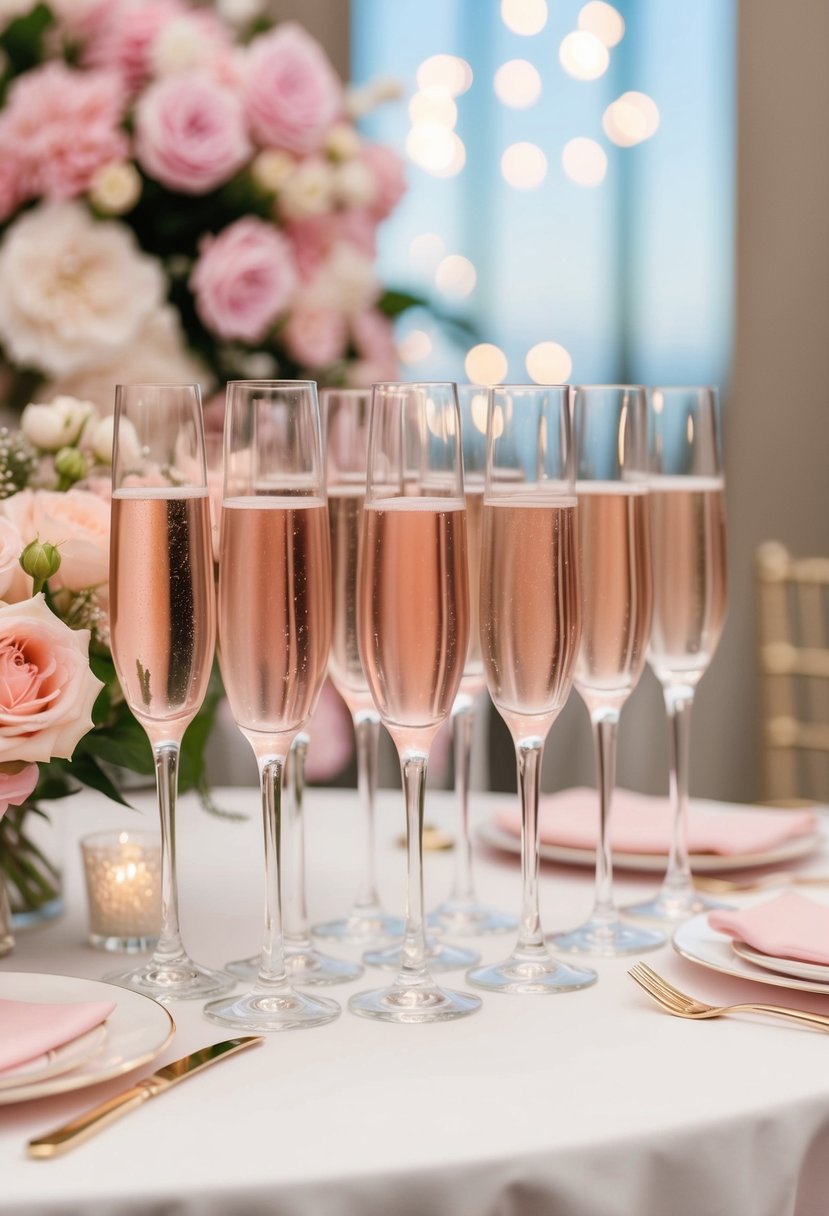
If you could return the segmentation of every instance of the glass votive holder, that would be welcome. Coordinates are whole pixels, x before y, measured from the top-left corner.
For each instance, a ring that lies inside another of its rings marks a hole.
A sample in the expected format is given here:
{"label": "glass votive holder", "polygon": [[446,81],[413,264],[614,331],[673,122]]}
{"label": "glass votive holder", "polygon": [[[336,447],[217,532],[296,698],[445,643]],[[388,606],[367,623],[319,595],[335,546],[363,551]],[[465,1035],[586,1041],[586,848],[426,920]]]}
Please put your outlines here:
{"label": "glass votive holder", "polygon": [[158,939],[161,921],[161,842],[159,836],[151,832],[124,829],[98,832],[84,837],[80,841],[89,908],[89,943],[96,948],[125,953],[136,953],[153,949]]}

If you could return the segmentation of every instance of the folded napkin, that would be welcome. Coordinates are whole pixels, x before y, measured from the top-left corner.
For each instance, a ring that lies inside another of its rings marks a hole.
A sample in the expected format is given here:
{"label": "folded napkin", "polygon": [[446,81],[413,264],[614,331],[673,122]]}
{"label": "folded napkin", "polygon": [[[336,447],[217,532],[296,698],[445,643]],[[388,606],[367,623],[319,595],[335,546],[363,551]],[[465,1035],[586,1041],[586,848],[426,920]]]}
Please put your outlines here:
{"label": "folded napkin", "polygon": [[35,1003],[2,999],[0,1003],[0,1074],[68,1043],[102,1023],[116,1007],[114,1002]]}
{"label": "folded napkin", "polygon": [[717,910],[709,914],[708,921],[711,927],[774,957],[829,965],[829,907],[795,892],[785,892],[771,900],[744,910]]}
{"label": "folded napkin", "polygon": [[[688,852],[730,855],[767,851],[793,838],[814,833],[819,823],[814,812],[747,807],[704,800],[694,800],[690,805],[688,819]],[[610,829],[612,848],[621,853],[668,854],[672,825],[669,799],[618,789],[613,798]],[[580,787],[541,797],[539,808],[539,833],[542,843],[584,849],[595,849],[598,832],[598,793],[592,789]],[[496,823],[503,830],[519,836],[521,829],[520,806],[513,804],[497,813]]]}

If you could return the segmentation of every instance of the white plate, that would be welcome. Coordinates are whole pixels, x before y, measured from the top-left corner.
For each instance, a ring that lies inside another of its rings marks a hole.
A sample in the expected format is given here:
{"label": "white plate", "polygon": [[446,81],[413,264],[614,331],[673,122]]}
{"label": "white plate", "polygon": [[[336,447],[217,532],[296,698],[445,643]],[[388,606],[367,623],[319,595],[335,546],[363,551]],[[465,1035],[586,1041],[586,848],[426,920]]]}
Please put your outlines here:
{"label": "white plate", "polygon": [[777,957],[761,952],[744,942],[731,939],[732,951],[740,957],[762,968],[791,977],[818,982],[829,986],[829,965]]}
{"label": "white plate", "polygon": [[[774,848],[766,851],[727,855],[702,853],[690,855],[691,870],[701,874],[723,872],[778,864],[803,857],[815,851],[824,840],[818,832],[794,838]],[[618,850],[612,855],[615,868],[657,873],[664,873],[668,854],[623,852]],[[595,851],[541,842],[539,849],[540,857],[545,860],[580,866],[595,867]],[[502,829],[493,821],[480,825],[477,835],[486,845],[520,855],[520,838]]]}
{"label": "white plate", "polygon": [[91,1059],[100,1052],[106,1039],[106,1024],[101,1024],[70,1042],[16,1067],[4,1070],[0,1076],[0,1091],[40,1081],[72,1070]]}
{"label": "white plate", "polygon": [[106,1022],[106,1039],[99,1053],[72,1071],[0,1091],[0,1105],[29,1100],[87,1087],[124,1074],[153,1060],[171,1041],[175,1028],[171,1015],[161,1004],[139,993],[99,981],[47,974],[16,972],[0,972],[0,998],[36,1002],[109,1001],[116,1005]]}
{"label": "white plate", "polygon": [[678,926],[673,937],[673,947],[683,958],[709,968],[736,977],[795,990],[809,991],[829,995],[829,982],[819,982],[786,976],[759,967],[735,954],[732,948],[732,938],[711,928],[708,923],[708,913],[701,913]]}

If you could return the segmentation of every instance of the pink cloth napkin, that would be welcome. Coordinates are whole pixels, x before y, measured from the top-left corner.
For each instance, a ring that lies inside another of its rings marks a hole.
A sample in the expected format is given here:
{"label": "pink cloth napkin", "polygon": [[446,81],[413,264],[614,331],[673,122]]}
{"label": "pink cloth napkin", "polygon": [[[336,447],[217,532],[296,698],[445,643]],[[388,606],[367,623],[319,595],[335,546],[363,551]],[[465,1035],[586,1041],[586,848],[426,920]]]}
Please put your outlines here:
{"label": "pink cloth napkin", "polygon": [[[763,852],[796,837],[810,834],[817,830],[817,816],[811,811],[779,810],[771,808],[740,807],[712,801],[693,800],[688,817],[688,847],[690,853],[737,854]],[[614,793],[611,816],[611,840],[613,849],[621,853],[668,854],[673,817],[668,799],[620,789]],[[539,809],[539,832],[541,841],[547,844],[585,849],[595,848],[598,831],[598,796],[596,790],[580,787],[541,797]],[[519,805],[513,804],[497,813],[496,823],[503,830],[520,836],[521,818]]]}
{"label": "pink cloth napkin", "polygon": [[744,942],[757,950],[775,957],[829,965],[829,907],[795,892],[785,892],[771,900],[747,909],[739,910],[717,910],[709,914],[708,921],[712,928]]}
{"label": "pink cloth napkin", "polygon": [[0,1073],[40,1056],[75,1039],[103,1022],[115,1008],[115,1002],[33,1003],[2,999],[0,1003]]}

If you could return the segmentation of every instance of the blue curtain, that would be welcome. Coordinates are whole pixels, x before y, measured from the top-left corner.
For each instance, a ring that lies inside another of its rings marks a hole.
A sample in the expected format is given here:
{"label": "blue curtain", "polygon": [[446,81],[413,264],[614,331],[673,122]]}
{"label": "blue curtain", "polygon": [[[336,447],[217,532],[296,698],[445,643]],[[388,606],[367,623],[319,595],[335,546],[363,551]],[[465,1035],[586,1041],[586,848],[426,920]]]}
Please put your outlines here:
{"label": "blue curtain", "polygon": [[[375,111],[363,121],[367,134],[404,151],[410,124],[406,101],[417,89],[417,68],[438,52],[462,57],[472,68],[473,85],[457,99],[457,132],[466,150],[465,166],[459,174],[440,179],[409,163],[409,193],[380,236],[383,280],[428,298],[435,312],[405,317],[399,337],[416,327],[428,334],[432,349],[405,369],[406,378],[465,378],[464,356],[475,341],[496,343],[509,366],[502,380],[527,381],[526,354],[537,342],[558,342],[572,357],[571,381],[727,384],[732,337],[734,220],[736,0],[617,0],[614,6],[626,22],[623,39],[611,49],[609,69],[595,81],[573,79],[558,62],[561,42],[577,25],[584,0],[550,0],[545,28],[533,36],[520,36],[506,27],[497,0],[352,0],[352,77],[358,85],[383,74],[399,79],[406,98]],[[656,134],[634,147],[620,148],[606,137],[601,120],[607,106],[627,90],[645,93],[657,103],[660,121]],[[460,254],[471,262],[477,276],[474,291],[461,298],[444,295],[435,284],[434,264],[412,257],[412,242],[425,232],[439,237],[443,255]],[[508,108],[496,95],[492,81],[500,64],[516,58],[527,59],[539,72],[543,88],[538,102],[525,109]],[[517,190],[505,182],[500,168],[502,151],[520,140],[536,144],[547,158],[547,175],[537,189]],[[607,154],[607,172],[599,186],[579,186],[566,175],[560,158],[565,144],[577,136],[595,140]],[[476,337],[460,336],[437,321],[438,314],[470,323]]]}

